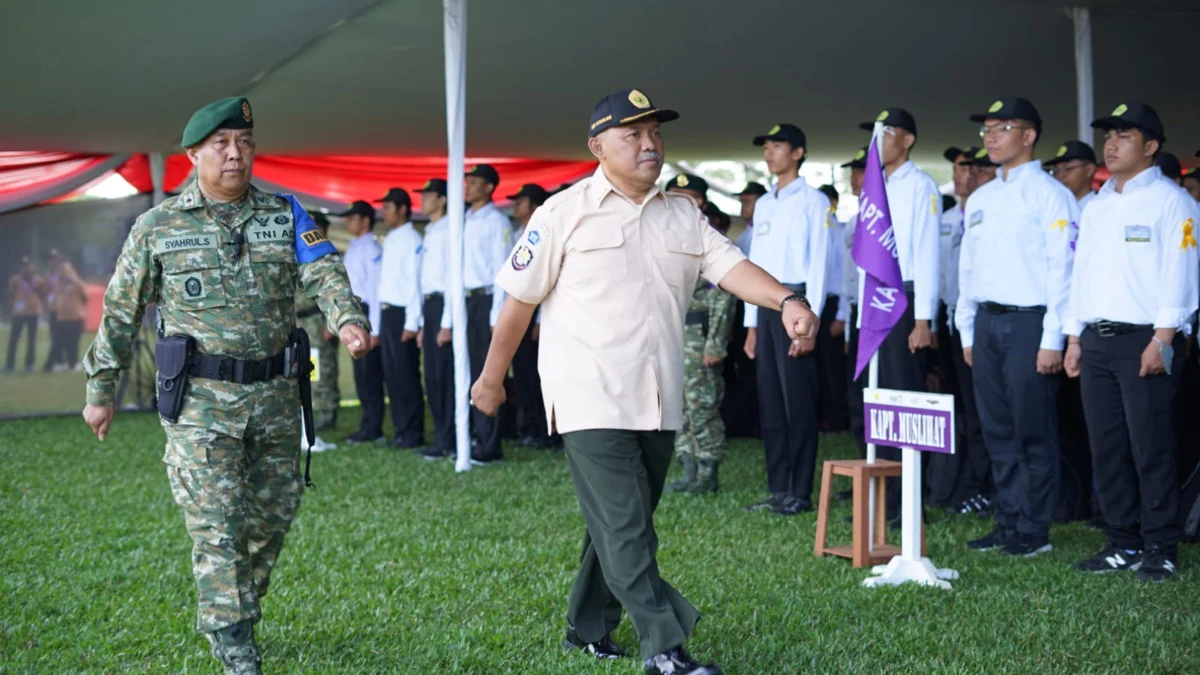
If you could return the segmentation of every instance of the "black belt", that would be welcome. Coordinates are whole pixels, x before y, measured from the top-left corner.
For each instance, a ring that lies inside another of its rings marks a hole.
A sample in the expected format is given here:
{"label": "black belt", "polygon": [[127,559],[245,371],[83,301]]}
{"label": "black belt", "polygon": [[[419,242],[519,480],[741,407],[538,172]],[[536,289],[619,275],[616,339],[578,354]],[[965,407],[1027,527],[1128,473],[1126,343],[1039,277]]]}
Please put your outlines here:
{"label": "black belt", "polygon": [[297,319],[304,319],[321,313],[319,306],[314,306],[304,310],[298,311],[296,314]]}
{"label": "black belt", "polygon": [[440,292],[434,292],[432,293],[428,293],[423,296],[425,301],[428,301],[437,298],[441,299],[444,295]]}
{"label": "black belt", "polygon": [[1135,324],[1102,320],[1093,323],[1087,324],[1087,327],[1093,330],[1102,337],[1110,337],[1128,334],[1144,330],[1154,330],[1153,324]]}
{"label": "black belt", "polygon": [[1046,306],[1042,305],[1036,306],[1023,306],[1007,305],[991,302],[983,302],[979,304],[993,313],[1001,314],[1018,312],[1044,314],[1046,313]]}
{"label": "black belt", "polygon": [[492,287],[486,286],[472,289],[467,289],[465,292],[466,296],[471,297],[485,296],[492,295]]}
{"label": "black belt", "polygon": [[189,376],[194,377],[232,382],[239,384],[248,384],[270,380],[285,373],[285,353],[281,352],[274,356],[259,360],[244,360],[193,353],[188,368]]}

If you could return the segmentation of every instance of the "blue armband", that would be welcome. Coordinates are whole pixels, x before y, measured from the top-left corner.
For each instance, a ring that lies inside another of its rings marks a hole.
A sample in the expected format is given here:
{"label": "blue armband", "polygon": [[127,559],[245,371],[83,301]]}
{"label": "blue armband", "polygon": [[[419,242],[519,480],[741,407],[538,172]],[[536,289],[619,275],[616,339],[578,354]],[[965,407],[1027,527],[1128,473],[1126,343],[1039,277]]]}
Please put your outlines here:
{"label": "blue armband", "polygon": [[276,195],[286,199],[290,202],[294,226],[295,246],[298,262],[303,264],[313,262],[327,255],[337,253],[336,249],[317,225],[309,214],[299,203],[293,195],[280,193]]}

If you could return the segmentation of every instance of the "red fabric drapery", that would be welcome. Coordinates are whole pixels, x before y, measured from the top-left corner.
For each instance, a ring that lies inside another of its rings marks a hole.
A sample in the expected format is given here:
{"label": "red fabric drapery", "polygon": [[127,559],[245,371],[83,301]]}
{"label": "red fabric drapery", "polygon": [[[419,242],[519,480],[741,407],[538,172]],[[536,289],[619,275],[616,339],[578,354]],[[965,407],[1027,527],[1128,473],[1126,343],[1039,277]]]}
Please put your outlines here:
{"label": "red fabric drapery", "polygon": [[26,151],[0,151],[0,196],[8,195],[26,191],[46,189],[78,177],[88,172],[109,159],[110,155],[98,155],[94,154]]}
{"label": "red fabric drapery", "polygon": [[[254,175],[289,190],[347,204],[355,200],[362,199],[376,203],[392,187],[401,187],[408,191],[419,209],[419,191],[429,178],[446,176],[447,162],[445,157],[333,156],[302,156],[261,155],[255,158]],[[495,193],[496,202],[506,202],[506,195],[515,194],[523,183],[535,183],[552,190],[566,182],[573,182],[593,172],[598,164],[593,161],[569,161],[482,157],[467,159],[466,166],[484,163],[494,166],[500,175],[501,182]]]}
{"label": "red fabric drapery", "polygon": [[[133,156],[116,171],[140,193],[148,193],[153,191],[153,186],[150,170],[149,155],[139,154]],[[166,158],[163,185],[164,190],[169,193],[177,192],[188,177],[192,168],[191,163],[185,155],[170,155]]]}

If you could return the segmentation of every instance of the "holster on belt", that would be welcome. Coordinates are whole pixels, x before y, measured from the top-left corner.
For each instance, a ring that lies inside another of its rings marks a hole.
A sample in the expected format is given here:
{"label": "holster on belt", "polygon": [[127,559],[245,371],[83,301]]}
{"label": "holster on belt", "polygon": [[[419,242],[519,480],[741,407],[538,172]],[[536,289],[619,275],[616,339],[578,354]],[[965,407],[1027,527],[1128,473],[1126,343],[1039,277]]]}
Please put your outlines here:
{"label": "holster on belt", "polygon": [[157,406],[160,417],[170,423],[176,423],[183,404],[189,377],[188,367],[195,349],[195,339],[185,335],[173,335],[168,337],[159,337],[155,349],[155,359],[157,371]]}

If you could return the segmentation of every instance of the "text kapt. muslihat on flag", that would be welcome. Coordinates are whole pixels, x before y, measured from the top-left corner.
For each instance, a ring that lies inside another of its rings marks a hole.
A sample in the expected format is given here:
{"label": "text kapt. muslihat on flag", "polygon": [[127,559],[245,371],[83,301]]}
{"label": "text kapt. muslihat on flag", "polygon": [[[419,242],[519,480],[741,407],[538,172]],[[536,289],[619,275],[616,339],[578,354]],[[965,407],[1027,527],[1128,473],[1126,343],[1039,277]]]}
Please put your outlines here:
{"label": "text kapt. muslihat on flag", "polygon": [[895,238],[886,192],[885,179],[879,153],[879,144],[882,138],[881,125],[877,123],[866,157],[863,187],[859,202],[859,212],[852,245],[852,257],[856,265],[864,270],[865,279],[860,306],[861,322],[855,372],[856,380],[907,309],[908,301],[904,291]]}

